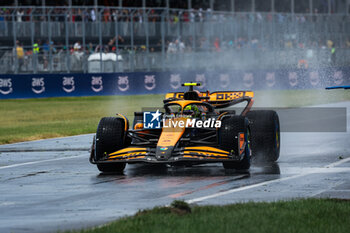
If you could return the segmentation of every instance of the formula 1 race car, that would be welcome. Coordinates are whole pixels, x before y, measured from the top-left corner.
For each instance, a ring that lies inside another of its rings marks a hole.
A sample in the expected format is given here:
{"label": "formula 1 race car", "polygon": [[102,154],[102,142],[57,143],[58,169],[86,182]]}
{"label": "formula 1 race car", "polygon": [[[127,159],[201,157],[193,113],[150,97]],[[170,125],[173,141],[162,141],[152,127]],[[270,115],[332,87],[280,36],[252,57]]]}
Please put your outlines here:
{"label": "formula 1 race car", "polygon": [[[200,86],[200,83],[186,83],[182,86],[189,86],[189,91],[185,92],[167,93],[164,102],[164,109],[146,112],[135,112],[132,128],[130,128],[128,119],[119,113],[116,117],[105,117],[100,120],[92,146],[90,158],[90,162],[96,165],[101,172],[113,172],[122,173],[127,163],[150,163],[176,165],[188,165],[218,162],[222,162],[225,169],[249,169],[252,156],[264,161],[275,161],[279,158],[280,144],[280,132],[279,119],[277,113],[271,110],[261,110],[251,111],[254,93],[250,91],[239,91],[201,92],[194,90],[194,86]],[[226,108],[240,103],[246,103],[240,114],[236,114],[236,110]]]}

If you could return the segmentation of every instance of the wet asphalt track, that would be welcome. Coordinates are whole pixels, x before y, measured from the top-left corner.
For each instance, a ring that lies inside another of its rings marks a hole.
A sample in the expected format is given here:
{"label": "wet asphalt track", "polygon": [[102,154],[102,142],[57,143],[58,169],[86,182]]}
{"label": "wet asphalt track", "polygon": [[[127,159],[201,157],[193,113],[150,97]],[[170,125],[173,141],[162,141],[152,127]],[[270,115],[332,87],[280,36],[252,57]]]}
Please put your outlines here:
{"label": "wet asphalt track", "polygon": [[122,216],[134,214],[138,209],[150,208],[157,205],[165,205],[176,199],[181,199],[198,204],[224,204],[248,201],[271,201],[295,198],[318,197],[350,198],[350,136],[349,123],[350,102],[332,105],[340,107],[347,106],[347,133],[281,133],[282,143],[281,155],[278,163],[267,165],[253,165],[249,172],[241,173],[224,171],[220,163],[192,167],[170,168],[161,171],[153,167],[138,165],[128,165],[124,175],[100,175],[96,167],[88,163],[88,151],[93,135],[88,135],[13,144],[0,146],[0,232],[54,232],[58,230],[77,229],[105,223]]}

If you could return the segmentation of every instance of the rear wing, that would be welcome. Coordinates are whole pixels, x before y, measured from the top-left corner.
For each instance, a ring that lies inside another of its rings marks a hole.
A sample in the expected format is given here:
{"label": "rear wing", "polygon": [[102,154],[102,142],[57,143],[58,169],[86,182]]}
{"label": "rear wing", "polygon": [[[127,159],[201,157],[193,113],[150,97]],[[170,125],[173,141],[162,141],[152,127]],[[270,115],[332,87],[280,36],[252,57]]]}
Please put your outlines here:
{"label": "rear wing", "polygon": [[[200,91],[199,96],[203,102],[206,102],[212,105],[217,108],[222,108],[239,103],[244,101],[248,101],[248,105],[250,103],[254,96],[254,92],[250,91],[219,91],[211,93],[207,92],[201,92]],[[173,93],[167,93],[165,97],[166,101],[179,100],[184,99],[184,92],[175,92]]]}

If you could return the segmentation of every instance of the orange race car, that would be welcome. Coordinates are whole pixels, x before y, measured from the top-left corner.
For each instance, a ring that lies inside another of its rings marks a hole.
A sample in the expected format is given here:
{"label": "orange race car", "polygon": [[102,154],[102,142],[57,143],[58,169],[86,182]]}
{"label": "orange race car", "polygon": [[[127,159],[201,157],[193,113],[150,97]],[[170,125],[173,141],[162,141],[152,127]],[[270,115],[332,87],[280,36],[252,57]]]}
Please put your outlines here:
{"label": "orange race car", "polygon": [[[135,112],[134,122],[130,129],[128,119],[119,113],[116,117],[105,117],[100,120],[92,146],[90,158],[90,162],[96,165],[101,172],[123,172],[126,163],[160,163],[174,165],[183,165],[216,162],[222,162],[225,169],[249,169],[252,155],[266,161],[275,161],[279,158],[280,144],[280,132],[279,119],[277,113],[271,110],[261,110],[251,111],[254,93],[250,91],[243,91],[199,92],[194,90],[194,86],[200,86],[200,83],[186,83],[182,86],[188,86],[190,91],[165,94],[164,108],[153,111]],[[245,103],[244,107],[240,113],[229,107],[241,103]]]}

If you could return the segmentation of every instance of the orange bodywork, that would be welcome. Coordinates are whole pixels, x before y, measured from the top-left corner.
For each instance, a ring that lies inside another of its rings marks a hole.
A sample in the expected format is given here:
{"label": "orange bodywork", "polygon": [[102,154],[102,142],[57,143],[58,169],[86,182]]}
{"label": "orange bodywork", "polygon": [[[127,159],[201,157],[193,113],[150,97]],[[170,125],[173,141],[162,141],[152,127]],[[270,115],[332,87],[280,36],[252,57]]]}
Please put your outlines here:
{"label": "orange bodywork", "polygon": [[110,154],[109,155],[109,160],[122,159],[128,160],[144,158],[147,154],[147,148],[135,147],[128,147],[117,151]]}
{"label": "orange bodywork", "polygon": [[240,156],[244,151],[245,147],[245,134],[243,133],[239,133],[239,152]]}
{"label": "orange bodywork", "polygon": [[[224,91],[222,92],[216,92],[212,93],[206,92],[202,92],[198,95],[201,97],[209,97],[208,99],[204,99],[200,101],[192,100],[183,100],[184,94],[183,92],[171,93],[166,94],[165,98],[168,99],[174,98],[174,100],[169,103],[181,105],[181,113],[183,113],[183,109],[190,104],[200,104],[203,102],[223,103],[245,97],[254,98],[254,93],[250,91],[235,91],[229,92]],[[223,159],[232,159],[232,150],[231,152],[209,146],[193,146],[182,148],[181,152],[179,152],[183,158],[204,160]],[[162,149],[161,153],[166,153],[166,151],[171,148],[175,148],[178,142],[183,135],[186,129],[184,124],[182,128],[179,124],[174,125],[169,123],[170,119],[166,119],[164,123],[168,127],[163,127],[157,143],[157,147]],[[149,148],[131,146],[109,154],[108,160],[126,160],[128,161],[136,159],[143,159],[148,160],[151,152]],[[240,133],[238,138],[239,144],[238,150],[240,155],[245,151],[245,133]],[[182,121],[186,122],[187,118],[180,117],[178,118],[171,118],[172,123]],[[143,129],[144,125],[142,123],[138,123],[133,128],[137,130]],[[218,116],[219,120],[228,112],[225,112]],[[247,110],[248,112],[253,102],[251,100]],[[122,118],[126,118],[124,116],[120,115]]]}
{"label": "orange bodywork", "polygon": [[[209,101],[207,102],[214,101],[228,101],[244,97],[248,97],[253,98],[254,96],[254,92],[250,91],[223,91],[221,92],[215,92],[211,93],[207,92],[201,92],[199,93],[199,97],[208,97],[210,98],[202,101]],[[184,95],[184,93],[182,92],[178,92],[174,93],[167,93],[165,97],[165,99],[175,98],[178,99],[183,99]],[[189,101],[192,102],[194,101]]]}
{"label": "orange bodywork", "polygon": [[[178,141],[182,136],[185,131],[185,127],[180,127],[177,125],[176,127],[170,126],[172,127],[164,127],[162,128],[162,132],[160,138],[159,138],[157,146],[166,147],[175,146]],[[186,119],[184,118],[176,118],[172,120],[175,122],[178,121],[183,121]],[[165,124],[168,124],[169,120],[169,119],[165,121]],[[176,101],[179,102],[183,102],[181,101]]]}
{"label": "orange bodywork", "polygon": [[195,146],[193,147],[185,147],[184,150],[184,157],[198,157],[207,158],[212,156],[213,159],[214,157],[226,158],[230,156],[230,153],[224,150],[219,149],[214,147],[204,146]]}
{"label": "orange bodywork", "polygon": [[125,127],[124,130],[127,131],[128,127],[129,127],[127,118],[123,115],[118,113],[119,114],[115,114],[118,116],[124,119],[125,123]]}
{"label": "orange bodywork", "polygon": [[137,129],[135,130],[139,129],[143,129],[144,126],[143,123],[136,123],[134,127],[134,129]]}
{"label": "orange bodywork", "polygon": [[140,152],[146,151],[147,149],[148,148],[134,147],[128,147],[117,151],[110,154],[108,155],[113,156],[118,156],[118,155],[127,153],[131,151]]}

